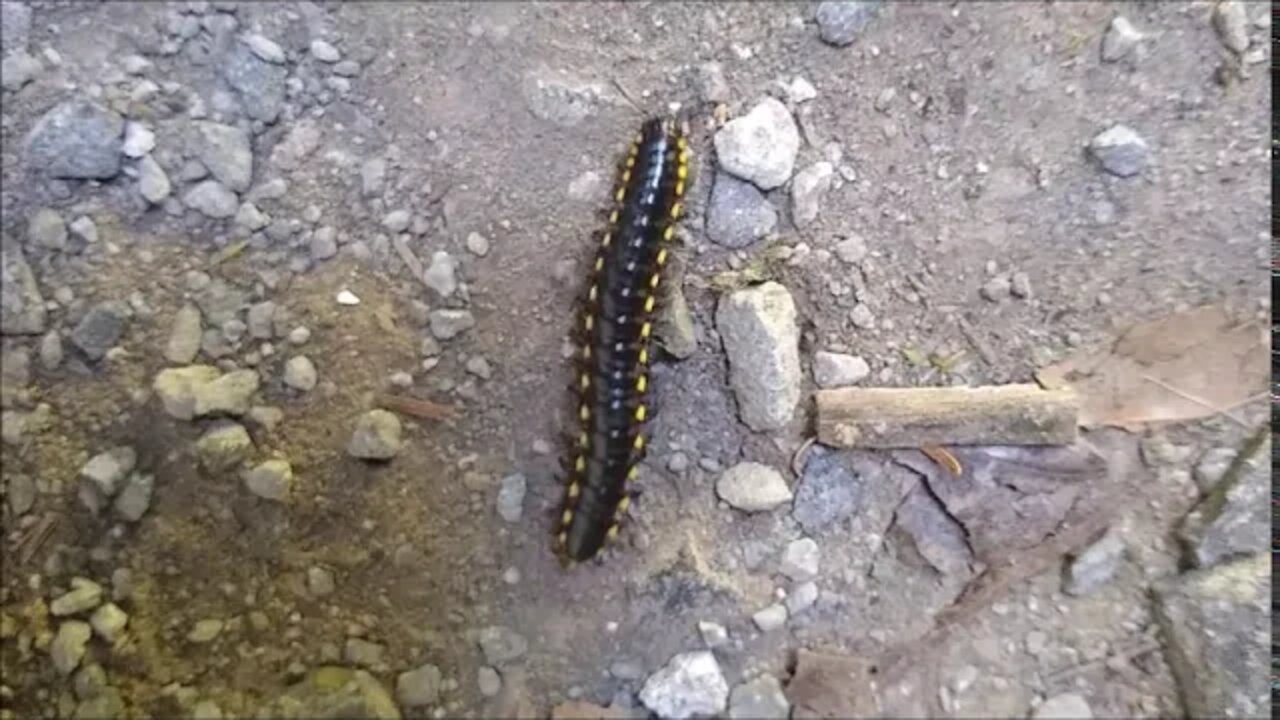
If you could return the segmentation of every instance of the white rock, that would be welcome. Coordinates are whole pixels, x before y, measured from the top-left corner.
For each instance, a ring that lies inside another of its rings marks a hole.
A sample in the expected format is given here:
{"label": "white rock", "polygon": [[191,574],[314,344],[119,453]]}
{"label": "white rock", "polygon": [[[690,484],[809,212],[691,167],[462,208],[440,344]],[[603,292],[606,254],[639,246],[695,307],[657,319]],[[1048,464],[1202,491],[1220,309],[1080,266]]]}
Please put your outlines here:
{"label": "white rock", "polygon": [[1131,177],[1140,173],[1146,167],[1149,149],[1145,140],[1132,129],[1123,125],[1116,125],[1094,137],[1090,143],[1089,150],[1107,172],[1120,177]]}
{"label": "white rock", "polygon": [[647,679],[639,695],[646,708],[664,718],[675,720],[686,720],[695,716],[712,716],[723,712],[727,707],[729,688],[714,656],[710,651],[696,651],[676,655],[662,668]]}
{"label": "white rock", "polygon": [[247,34],[243,39],[255,56],[267,62],[274,64],[284,64],[286,60],[285,52],[277,43],[259,34]]}
{"label": "white rock", "polygon": [[812,223],[818,217],[821,200],[830,188],[834,177],[834,168],[830,162],[820,161],[796,173],[792,183],[792,212],[793,220],[797,227],[803,227]]}
{"label": "white rock", "polygon": [[170,196],[172,187],[167,175],[157,162],[149,154],[140,159],[138,167],[139,190],[144,199],[150,204],[158,204]]}
{"label": "white rock", "polygon": [[314,388],[317,382],[317,372],[313,363],[307,356],[293,356],[287,361],[284,371],[283,380],[285,384],[300,391],[307,392]]}
{"label": "white rock", "polygon": [[349,306],[357,305],[362,301],[353,293],[345,289],[337,293],[336,300],[340,305]]}
{"label": "white rock", "polygon": [[1212,21],[1224,46],[1236,53],[1242,53],[1249,48],[1249,41],[1247,25],[1248,20],[1245,8],[1245,3],[1234,0],[1229,0],[1218,2],[1213,11]]}
{"label": "white rock", "polygon": [[182,198],[184,205],[214,219],[220,219],[229,218],[235,215],[238,209],[238,200],[235,194],[216,180],[206,180],[196,185],[186,192]]}
{"label": "white rock", "polygon": [[1115,62],[1129,55],[1145,37],[1123,16],[1117,16],[1112,21],[1103,37],[1101,48],[1101,57],[1104,62]]}
{"label": "white rock", "polygon": [[127,121],[125,128],[124,142],[122,146],[123,153],[128,157],[136,159],[145,156],[155,148],[156,141],[154,133],[144,125],[133,121]]}
{"label": "white rock", "polygon": [[455,276],[457,265],[457,261],[445,251],[436,251],[432,256],[431,265],[423,272],[423,282],[442,297],[449,297],[457,290],[458,284]]}
{"label": "white rock", "polygon": [[813,370],[814,380],[819,387],[826,388],[853,385],[867,378],[871,372],[868,363],[861,357],[824,351],[819,351],[814,355]]}
{"label": "white rock", "polygon": [[770,510],[791,500],[792,492],[779,472],[768,466],[752,462],[742,462],[725,471],[716,482],[716,489],[718,496],[734,508],[747,512],[761,512]]}
{"label": "white rock", "polygon": [[716,326],[720,333],[729,363],[730,384],[734,391],[742,420],[752,429],[759,431],[780,429],[790,421],[801,396],[801,371],[798,346],[799,336],[794,302],[786,288],[776,282],[768,282],[758,286],[737,291],[721,299],[716,312]]}
{"label": "white rock", "polygon": [[786,92],[789,100],[793,103],[799,104],[816,98],[818,93],[815,87],[806,79],[797,75],[790,83],[785,85]]}
{"label": "white rock", "polygon": [[795,581],[802,581],[809,580],[817,576],[819,568],[820,556],[820,550],[816,542],[810,538],[801,538],[790,543],[784,552],[780,565],[780,572]]}
{"label": "white rock", "polygon": [[785,625],[787,618],[787,611],[785,606],[781,604],[774,604],[758,611],[752,615],[752,621],[761,632],[770,632]]}
{"label": "white rock", "polygon": [[329,63],[337,63],[341,58],[341,54],[337,48],[328,42],[322,39],[314,39],[310,45],[310,51],[313,57],[322,62]]}
{"label": "white rock", "polygon": [[785,105],[773,98],[764,98],[748,113],[727,123],[714,137],[714,144],[719,165],[728,173],[755,184],[764,191],[780,186],[791,177],[800,143],[799,134],[794,120]]}

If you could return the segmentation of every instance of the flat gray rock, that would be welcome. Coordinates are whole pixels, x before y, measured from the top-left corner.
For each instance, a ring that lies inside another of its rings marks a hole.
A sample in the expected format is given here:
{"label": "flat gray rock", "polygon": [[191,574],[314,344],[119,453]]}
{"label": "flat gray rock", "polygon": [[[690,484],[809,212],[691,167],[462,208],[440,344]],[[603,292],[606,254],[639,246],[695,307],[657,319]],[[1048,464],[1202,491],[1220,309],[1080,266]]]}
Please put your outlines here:
{"label": "flat gray rock", "polygon": [[26,137],[24,157],[29,167],[57,178],[78,179],[109,179],[119,172],[122,160],[124,121],[119,114],[93,101],[83,98],[73,98],[54,107],[44,114]]}
{"label": "flat gray rock", "polygon": [[758,286],[737,291],[720,299],[715,318],[729,362],[730,384],[734,391],[741,418],[752,430],[778,430],[791,420],[801,393],[801,371],[798,348],[799,336],[794,302],[786,288],[775,282],[768,282]]}
{"label": "flat gray rock", "polygon": [[0,335],[27,335],[43,333],[46,329],[47,311],[38,284],[25,259],[21,246],[15,241],[9,241],[7,237],[0,247]]}
{"label": "flat gray rock", "polygon": [[706,229],[708,238],[720,245],[734,249],[746,247],[773,231],[777,224],[777,212],[761,192],[751,183],[721,172],[716,174],[706,218]]}
{"label": "flat gray rock", "polygon": [[1193,565],[1197,567],[1207,567],[1229,558],[1266,551],[1270,544],[1271,506],[1268,500],[1271,490],[1271,444],[1269,434],[1253,439],[1244,449],[1206,498],[1187,515],[1179,531],[1179,536]]}

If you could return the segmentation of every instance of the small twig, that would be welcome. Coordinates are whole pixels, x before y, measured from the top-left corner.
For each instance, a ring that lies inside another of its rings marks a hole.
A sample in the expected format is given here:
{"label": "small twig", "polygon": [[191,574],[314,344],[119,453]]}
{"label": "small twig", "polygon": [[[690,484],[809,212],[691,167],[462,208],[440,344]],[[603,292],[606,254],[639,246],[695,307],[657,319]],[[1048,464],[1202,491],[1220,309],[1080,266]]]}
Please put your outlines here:
{"label": "small twig", "polygon": [[35,525],[30,530],[17,545],[20,565],[25,565],[31,560],[52,534],[57,524],[59,516],[55,514],[49,514],[42,517],[40,521]]}
{"label": "small twig", "polygon": [[622,95],[625,100],[639,113],[644,114],[645,112],[644,108],[636,101],[624,85],[621,80],[616,77],[611,80],[612,82]]}
{"label": "small twig", "polygon": [[809,437],[800,445],[792,456],[791,465],[794,474],[797,478],[803,475],[804,461],[808,450],[816,441],[816,437]]}
{"label": "small twig", "polygon": [[1213,411],[1213,414],[1220,414],[1232,420],[1241,426],[1248,427],[1247,423],[1227,409],[1223,409],[1203,399],[1188,392],[1179,389],[1160,379],[1147,375],[1142,375],[1141,378],[1159,386],[1187,400]]}
{"label": "small twig", "polygon": [[997,358],[989,347],[977,336],[972,327],[963,317],[957,317],[957,324],[961,332],[969,343],[973,345],[975,349],[983,360],[989,365],[994,367],[997,363]]}
{"label": "small twig", "polygon": [[1045,684],[1049,686],[1069,682],[1077,677],[1094,671],[1102,667],[1110,665],[1117,660],[1124,663],[1128,663],[1145,654],[1159,650],[1161,646],[1155,638],[1145,637],[1132,646],[1110,654],[1108,656],[1061,669],[1051,673],[1045,677]]}
{"label": "small twig", "polygon": [[378,402],[381,408],[418,418],[437,420],[443,420],[452,417],[454,410],[453,406],[444,405],[423,399],[400,395],[384,394],[378,397]]}

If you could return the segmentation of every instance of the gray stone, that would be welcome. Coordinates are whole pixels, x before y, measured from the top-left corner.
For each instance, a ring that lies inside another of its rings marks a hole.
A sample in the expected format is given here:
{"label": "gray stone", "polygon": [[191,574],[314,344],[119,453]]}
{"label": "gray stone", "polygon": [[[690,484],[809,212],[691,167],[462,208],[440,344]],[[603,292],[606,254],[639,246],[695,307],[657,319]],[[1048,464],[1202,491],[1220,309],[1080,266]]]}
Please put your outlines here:
{"label": "gray stone", "polygon": [[244,202],[239,206],[235,219],[236,224],[243,227],[251,232],[255,232],[266,228],[270,223],[270,217],[262,212],[253,202]]}
{"label": "gray stone", "polygon": [[819,387],[826,388],[853,385],[867,378],[871,372],[868,363],[861,357],[823,351],[819,351],[814,355],[813,370],[814,380]]}
{"label": "gray stone", "polygon": [[513,523],[517,522],[522,518],[523,504],[526,493],[527,482],[524,476],[520,474],[513,474],[502,479],[497,497],[497,512],[506,522]]}
{"label": "gray stone", "polygon": [[29,243],[39,247],[54,250],[65,250],[68,234],[65,222],[61,215],[51,208],[38,208],[28,220],[27,233]]}
{"label": "gray stone", "polygon": [[990,279],[981,286],[979,293],[983,298],[991,302],[998,303],[1010,297],[1012,289],[1011,281],[1009,277],[1005,275],[999,275]]}
{"label": "gray stone", "polygon": [[1206,567],[1237,556],[1263,552],[1270,546],[1271,508],[1268,499],[1271,487],[1271,444],[1269,435],[1259,435],[1247,443],[1236,460],[1208,496],[1187,515],[1177,533],[1193,566]]}
{"label": "gray stone", "polygon": [[256,371],[246,369],[227,373],[211,381],[194,386],[193,412],[196,417],[225,414],[237,416],[245,414],[250,406],[250,399],[259,387],[260,377]]}
{"label": "gray stone", "polygon": [[254,495],[267,500],[278,501],[283,501],[287,499],[292,490],[294,477],[291,465],[284,459],[269,459],[242,474],[242,479],[246,488]]}
{"label": "gray stone", "polygon": [[797,227],[804,227],[815,221],[819,213],[821,200],[832,186],[834,175],[834,168],[830,162],[820,161],[797,172],[792,180],[792,220]]}
{"label": "gray stone", "polygon": [[799,134],[794,120],[786,106],[774,98],[766,97],[757,103],[750,112],[727,123],[714,137],[714,145],[719,166],[725,171],[737,177],[751,182],[765,191],[780,186],[791,178],[800,142]]}
{"label": "gray stone", "polygon": [[864,238],[859,235],[851,235],[837,244],[834,249],[836,255],[843,262],[855,265],[861,262],[866,257],[868,250]]}
{"label": "gray stone", "polygon": [[57,178],[82,179],[109,179],[118,173],[121,166],[124,120],[119,114],[85,98],[75,98],[59,104],[44,114],[26,137],[24,154],[26,163],[29,167]]}
{"label": "gray stone", "polygon": [[343,659],[349,664],[362,666],[376,671],[385,668],[385,659],[386,649],[384,645],[359,638],[348,638],[344,650]]}
{"label": "gray stone", "polygon": [[144,157],[139,161],[138,170],[139,192],[148,203],[159,204],[169,197],[172,191],[172,185],[163,168],[149,155]]}
{"label": "gray stone", "polygon": [[0,4],[0,45],[5,53],[23,51],[27,50],[33,11],[27,3],[5,1]]}
{"label": "gray stone", "polygon": [[528,642],[523,636],[511,629],[504,626],[488,626],[479,631],[478,642],[488,665],[497,666],[522,658],[528,649]]}
{"label": "gray stone", "polygon": [[15,92],[34,80],[43,69],[43,66],[38,58],[32,56],[25,51],[20,50],[5,55],[0,64],[0,87],[11,92]]}
{"label": "gray stone", "polygon": [[360,71],[360,67],[359,63],[353,60],[342,60],[335,64],[332,69],[334,74],[340,77],[345,78],[355,77]]}
{"label": "gray stone", "polygon": [[336,240],[336,229],[327,226],[318,229],[313,233],[309,248],[312,258],[317,261],[329,260],[338,254],[338,246]]}
{"label": "gray stone", "polygon": [[6,490],[6,498],[11,511],[16,516],[22,516],[31,510],[35,503],[36,497],[36,485],[27,475],[14,475],[9,478]]}
{"label": "gray stone", "polygon": [[140,123],[132,121],[126,121],[124,140],[122,146],[122,152],[126,157],[137,159],[147,155],[155,148],[155,136],[153,131]]}
{"label": "gray stone", "polygon": [[1100,165],[1109,173],[1118,177],[1126,178],[1134,176],[1142,172],[1148,163],[1149,148],[1146,142],[1132,129],[1123,125],[1116,125],[1096,136],[1090,141],[1089,148],[1091,154]]}
{"label": "gray stone", "polygon": [[475,232],[470,232],[465,241],[465,245],[468,251],[479,257],[483,257],[487,255],[490,249],[490,244],[487,238],[479,233]]}
{"label": "gray stone", "polygon": [[196,442],[195,449],[197,458],[201,466],[207,471],[215,474],[238,468],[248,457],[253,448],[252,440],[244,427],[236,423],[227,422],[216,425],[204,433]]}
{"label": "gray stone", "polygon": [[20,335],[41,334],[46,330],[47,310],[36,280],[18,243],[6,237],[0,248],[0,335]]}
{"label": "gray stone", "polygon": [[154,488],[154,477],[148,474],[134,473],[129,478],[115,500],[113,507],[118,517],[130,522],[139,522],[150,506]]}
{"label": "gray stone", "polygon": [[58,673],[65,677],[71,675],[80,664],[86,652],[88,643],[92,635],[92,628],[87,622],[70,620],[61,623],[56,634],[49,645],[49,652],[51,660]]}
{"label": "gray stone", "polygon": [[429,324],[432,335],[439,340],[446,340],[451,339],[474,327],[476,323],[474,317],[470,311],[453,309],[440,309],[429,312]]}
{"label": "gray stone", "polygon": [[770,632],[784,626],[787,620],[787,611],[785,605],[776,603],[758,611],[752,615],[752,621],[761,632]]}
{"label": "gray stone", "polygon": [[695,81],[697,94],[705,103],[727,103],[731,98],[731,90],[724,76],[723,66],[717,62],[700,64],[696,70]]}
{"label": "gray stone", "polygon": [[194,304],[186,304],[176,313],[165,351],[165,357],[169,362],[185,365],[191,363],[199,352],[203,330],[200,310]]}
{"label": "gray stone", "polygon": [[278,44],[262,35],[254,33],[248,33],[241,39],[257,57],[267,62],[275,64],[284,64],[286,60],[285,52]]}
{"label": "gray stone", "polygon": [[1032,720],[1091,720],[1092,716],[1091,709],[1084,697],[1076,693],[1063,693],[1048,698],[1031,713]]}
{"label": "gray stone", "polygon": [[82,215],[69,223],[68,228],[73,235],[79,238],[88,244],[95,244],[98,240],[98,232],[96,224],[90,217]]}
{"label": "gray stone", "polygon": [[705,644],[710,648],[714,648],[722,646],[728,642],[728,634],[727,630],[724,626],[717,623],[706,621],[698,621],[698,628],[699,634]]}
{"label": "gray stone", "polygon": [[790,717],[790,705],[777,678],[770,676],[762,676],[751,681],[740,684],[732,689],[729,699],[728,717],[732,719],[755,720],[775,719],[784,720]]}
{"label": "gray stone", "polygon": [[310,44],[310,51],[313,57],[322,62],[331,64],[337,62],[341,59],[341,55],[338,49],[328,42],[322,39],[314,39]]}
{"label": "gray stone", "polygon": [[398,674],[396,685],[396,699],[402,707],[421,707],[431,705],[437,702],[442,681],[442,674],[437,666],[429,664],[425,664],[415,669]]}
{"label": "gray stone", "polygon": [[442,297],[450,297],[457,289],[458,285],[455,275],[458,263],[446,251],[437,251],[433,254],[430,266],[425,271],[422,279],[425,285]]}
{"label": "gray stone", "polygon": [[676,274],[674,264],[669,279],[664,285],[663,296],[660,306],[658,319],[654,327],[654,335],[666,352],[676,359],[685,359],[693,355],[697,349],[697,336],[692,315],[683,291],[683,272]]}
{"label": "gray stone", "polygon": [[360,168],[362,192],[363,197],[377,197],[382,194],[386,171],[386,160],[380,157],[367,159]]}
{"label": "gray stone", "polygon": [[172,417],[183,420],[189,420],[195,417],[195,404],[198,389],[218,378],[221,373],[217,368],[205,365],[192,365],[184,367],[166,369],[159,372],[153,382],[153,389],[161,401],[166,412]]}
{"label": "gray stone", "polygon": [[235,126],[212,122],[196,122],[196,141],[194,149],[199,159],[218,181],[230,190],[240,193],[247,191],[252,181],[253,167],[253,156],[250,137],[245,131]]}
{"label": "gray stone", "polygon": [[768,511],[791,500],[792,492],[778,471],[768,466],[752,462],[741,462],[723,473],[716,482],[716,490],[719,497],[733,507],[744,512],[759,512]]}
{"label": "gray stone", "polygon": [[1191,717],[1268,717],[1270,708],[1269,661],[1271,654],[1271,556],[1261,553],[1182,575],[1159,584],[1154,588],[1156,615],[1167,647],[1166,656],[1181,691],[1186,712]]}
{"label": "gray stone", "polygon": [[399,452],[401,444],[401,423],[397,416],[385,410],[376,409],[363,414],[357,421],[356,426],[347,447],[348,454],[357,458],[373,460],[389,460]]}
{"label": "gray stone", "polygon": [[817,576],[819,570],[820,556],[820,550],[816,542],[810,538],[801,538],[789,543],[782,556],[779,569],[782,574],[795,581],[802,581],[809,580]]}
{"label": "gray stone", "polygon": [[786,288],[773,281],[735,292],[720,299],[716,314],[716,322],[729,362],[730,384],[734,391],[741,418],[751,429],[759,431],[780,429],[791,420],[801,392],[801,372],[798,346],[799,340],[795,304]]}
{"label": "gray stone", "polygon": [[217,219],[223,219],[232,217],[236,214],[238,207],[238,199],[234,193],[216,180],[206,180],[190,188],[182,197],[183,204],[187,207],[193,209],[210,218]]}
{"label": "gray stone", "polygon": [[122,636],[124,629],[127,625],[129,617],[122,609],[112,602],[107,602],[98,607],[91,616],[89,621],[93,631],[109,643],[113,643]]}
{"label": "gray stone", "polygon": [[286,171],[294,170],[302,166],[305,161],[318,149],[322,141],[323,134],[319,125],[307,117],[295,123],[283,140],[273,148],[271,155],[272,164]]}
{"label": "gray stone", "polygon": [[788,611],[789,616],[794,617],[806,611],[815,604],[819,596],[819,590],[815,582],[810,581],[795,585],[785,599],[784,603]]}
{"label": "gray stone", "polygon": [[277,718],[281,720],[336,720],[359,717],[374,720],[399,720],[401,715],[392,697],[374,676],[363,670],[332,666],[324,666],[310,672],[308,676],[282,694],[259,707],[253,716]]}
{"label": "gray stone", "polygon": [[408,229],[411,222],[411,214],[406,210],[401,209],[391,211],[385,215],[382,221],[382,227],[392,233],[401,233]]}
{"label": "gray stone", "polygon": [[1211,492],[1225,476],[1233,463],[1238,453],[1237,448],[1225,447],[1216,447],[1208,450],[1196,461],[1193,477],[1198,487],[1202,493],[1207,494]]}
{"label": "gray stone", "polygon": [[274,322],[277,311],[277,305],[271,301],[263,301],[250,306],[247,315],[247,325],[250,336],[256,339],[268,340],[274,337]]}
{"label": "gray stone", "polygon": [[878,13],[881,4],[880,0],[844,0],[822,2],[818,5],[815,15],[821,39],[826,43],[836,46],[847,46],[855,40]]}
{"label": "gray stone", "polygon": [[1236,53],[1243,53],[1249,48],[1248,21],[1245,3],[1234,0],[1226,0],[1216,4],[1213,11],[1212,20],[1213,25],[1223,45],[1230,50]]}
{"label": "gray stone", "polygon": [[284,371],[283,382],[290,387],[305,392],[312,390],[317,385],[318,377],[316,369],[312,361],[306,356],[299,355],[291,358],[286,362]]}
{"label": "gray stone", "polygon": [[207,644],[217,638],[221,633],[225,625],[222,620],[214,618],[207,618],[196,621],[185,637],[190,642],[196,644]]}
{"label": "gray stone", "polygon": [[644,706],[661,717],[676,720],[686,720],[695,716],[711,716],[724,712],[728,703],[729,687],[713,654],[706,650],[676,654],[661,669],[649,676],[639,695]]}
{"label": "gray stone", "polygon": [[1010,291],[1013,296],[1020,299],[1028,299],[1032,297],[1032,289],[1029,275],[1025,272],[1015,272],[1011,277]]}
{"label": "gray stone", "polygon": [[927,489],[923,483],[915,485],[896,509],[889,534],[900,559],[932,572],[938,579],[938,586],[959,591],[960,586],[971,576],[974,557],[966,539],[965,528],[945,511],[942,505]]}
{"label": "gray stone", "polygon": [[237,43],[230,48],[224,61],[219,65],[224,78],[236,92],[247,114],[253,119],[271,123],[277,119],[284,106],[286,78],[289,72],[286,67],[267,62],[258,57],[248,46],[242,43]]}
{"label": "gray stone", "polygon": [[80,496],[83,503],[94,513],[99,512],[109,498],[114,497],[119,490],[122,482],[133,469],[136,463],[137,457],[132,447],[120,446],[94,456],[81,469],[79,475],[81,482]]}
{"label": "gray stone", "polygon": [[49,613],[56,617],[62,617],[79,614],[94,609],[100,605],[103,595],[103,590],[101,586],[94,582],[85,578],[76,577],[71,579],[71,589],[53,600],[49,605]]}
{"label": "gray stone", "polygon": [[1118,532],[1112,529],[1073,558],[1067,567],[1063,590],[1067,595],[1078,596],[1090,594],[1107,584],[1114,576],[1124,555],[1125,549],[1124,543]]}
{"label": "gray stone", "polygon": [[1101,47],[1101,59],[1105,62],[1116,62],[1129,55],[1144,38],[1143,34],[1136,29],[1125,16],[1116,16],[1112,21],[1103,37]]}
{"label": "gray stone", "polygon": [[319,598],[331,595],[336,589],[335,579],[333,573],[324,567],[314,566],[307,570],[307,583],[308,593],[313,597]]}
{"label": "gray stone", "polygon": [[792,512],[792,517],[799,523],[806,533],[811,535],[824,532],[851,515],[857,508],[862,496],[862,480],[839,453],[815,447],[811,451],[796,489]]}
{"label": "gray stone", "polygon": [[872,310],[864,303],[857,303],[849,313],[850,320],[856,328],[866,330],[874,329],[876,326],[876,319]]}
{"label": "gray stone", "polygon": [[70,335],[70,342],[92,360],[99,360],[118,342],[126,329],[130,314],[130,310],[125,304],[114,301],[104,301],[93,306],[77,325]]}
{"label": "gray stone", "polygon": [[482,666],[477,671],[477,682],[478,688],[482,696],[487,697],[494,697],[501,691],[502,685],[501,677],[496,669],[486,666]]}
{"label": "gray stone", "polygon": [[473,356],[466,361],[465,370],[469,373],[482,379],[489,380],[492,376],[492,367],[486,358],[479,356]]}
{"label": "gray stone", "polygon": [[729,248],[744,248],[771,233],[777,224],[777,212],[760,191],[751,183],[721,172],[716,174],[707,215],[706,226],[707,235],[713,242]]}

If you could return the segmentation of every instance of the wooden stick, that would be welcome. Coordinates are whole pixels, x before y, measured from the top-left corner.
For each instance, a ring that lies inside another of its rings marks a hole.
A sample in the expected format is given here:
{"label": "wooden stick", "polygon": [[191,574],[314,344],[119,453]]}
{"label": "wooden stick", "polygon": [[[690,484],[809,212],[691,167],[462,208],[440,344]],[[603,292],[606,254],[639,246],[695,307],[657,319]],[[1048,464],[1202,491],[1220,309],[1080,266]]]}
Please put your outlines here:
{"label": "wooden stick", "polygon": [[1069,445],[1076,440],[1079,400],[1071,390],[1045,390],[1034,384],[976,387],[883,388],[838,388],[816,391],[818,438],[824,444],[840,447],[889,448],[918,448],[924,446],[988,445]]}
{"label": "wooden stick", "polygon": [[439,404],[428,400],[402,395],[383,393],[378,398],[378,405],[383,409],[423,419],[442,420],[450,418],[455,410],[452,406]]}

